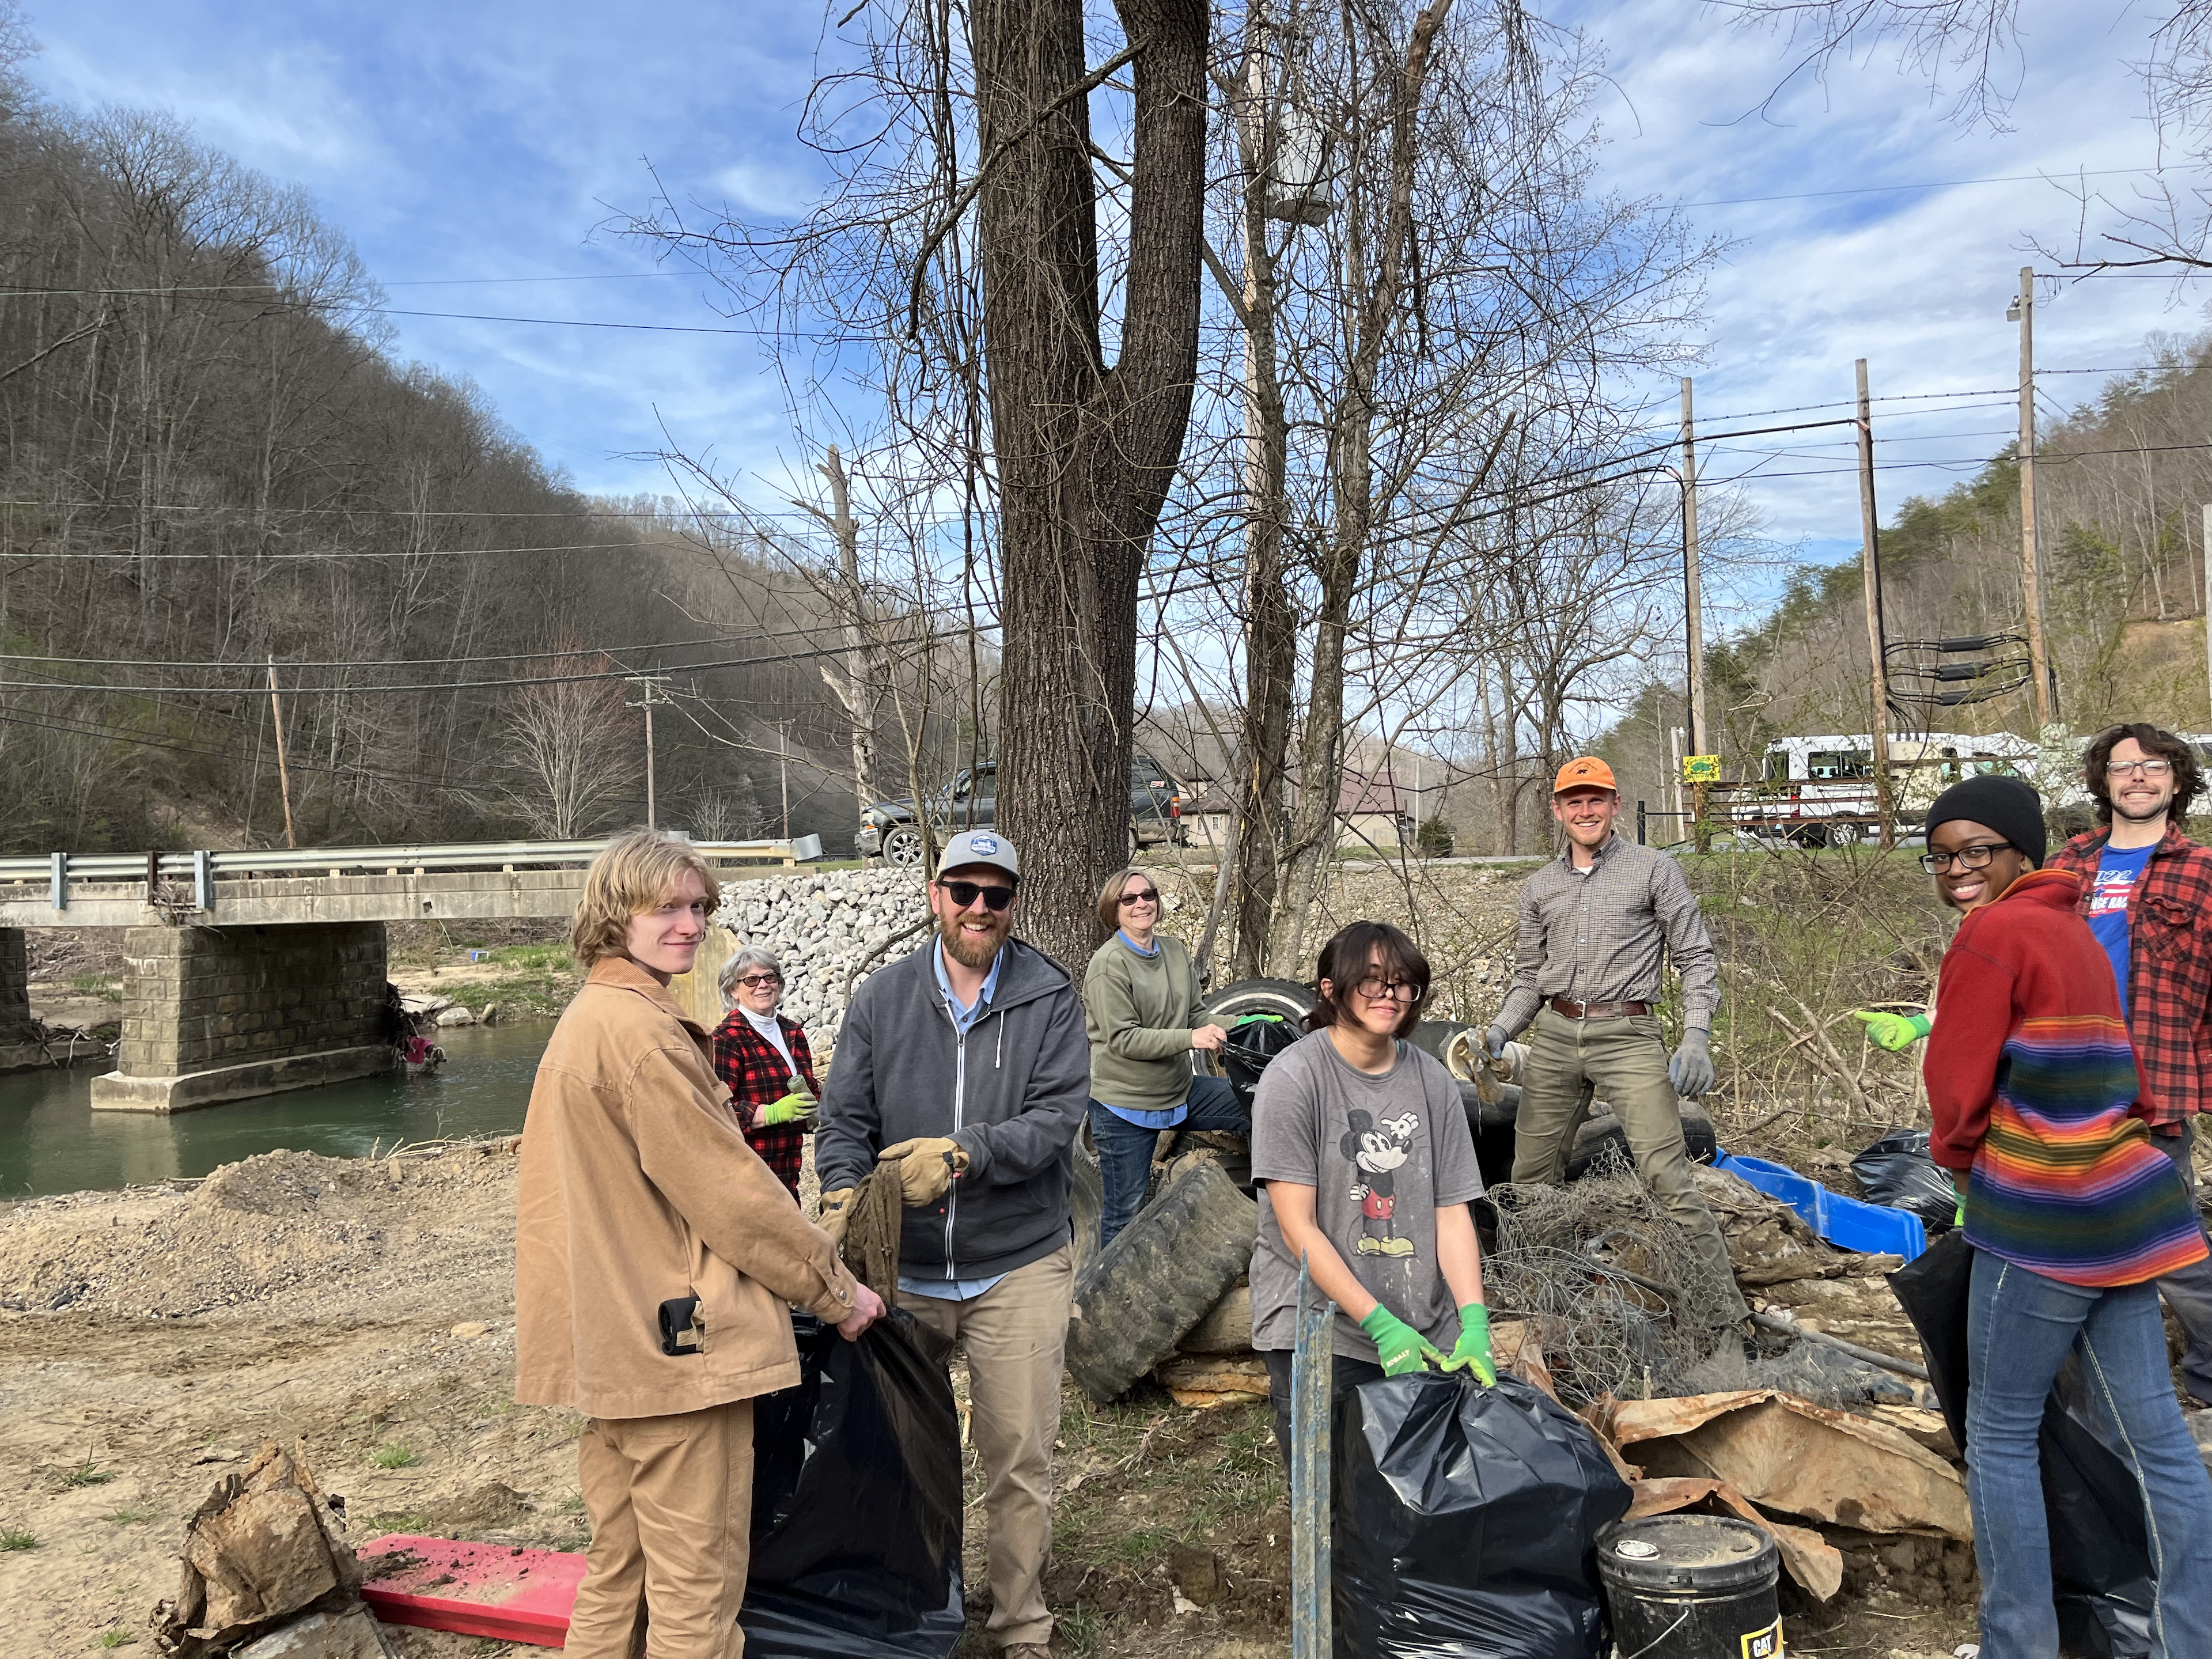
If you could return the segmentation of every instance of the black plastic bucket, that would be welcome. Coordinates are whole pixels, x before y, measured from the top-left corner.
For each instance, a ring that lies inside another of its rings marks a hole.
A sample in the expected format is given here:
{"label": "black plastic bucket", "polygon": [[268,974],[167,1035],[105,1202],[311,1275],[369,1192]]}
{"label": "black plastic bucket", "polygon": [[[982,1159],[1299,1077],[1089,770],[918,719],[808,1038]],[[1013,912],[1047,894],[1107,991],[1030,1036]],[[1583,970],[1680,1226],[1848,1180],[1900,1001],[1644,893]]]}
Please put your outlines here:
{"label": "black plastic bucket", "polygon": [[1779,1555],[1771,1536],[1741,1520],[1692,1514],[1661,1516],[1620,1522],[1598,1535],[1597,1559],[1620,1659],[1780,1659],[1784,1651],[1777,1597]]}

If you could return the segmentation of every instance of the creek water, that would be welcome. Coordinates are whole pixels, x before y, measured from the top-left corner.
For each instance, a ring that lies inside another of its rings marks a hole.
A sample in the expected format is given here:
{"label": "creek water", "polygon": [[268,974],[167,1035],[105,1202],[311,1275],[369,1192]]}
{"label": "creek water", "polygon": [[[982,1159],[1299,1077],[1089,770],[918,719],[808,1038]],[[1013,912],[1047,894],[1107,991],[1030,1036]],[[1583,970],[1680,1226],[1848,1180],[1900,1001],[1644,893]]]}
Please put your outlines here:
{"label": "creek water", "polygon": [[106,1066],[93,1065],[0,1075],[0,1200],[204,1176],[220,1165],[276,1148],[360,1157],[380,1144],[517,1132],[522,1125],[538,1062],[555,1026],[550,1019],[484,1027],[463,1027],[437,1033],[448,1063],[431,1077],[411,1080],[397,1073],[229,1103],[174,1115],[93,1112],[88,1103],[90,1083]]}

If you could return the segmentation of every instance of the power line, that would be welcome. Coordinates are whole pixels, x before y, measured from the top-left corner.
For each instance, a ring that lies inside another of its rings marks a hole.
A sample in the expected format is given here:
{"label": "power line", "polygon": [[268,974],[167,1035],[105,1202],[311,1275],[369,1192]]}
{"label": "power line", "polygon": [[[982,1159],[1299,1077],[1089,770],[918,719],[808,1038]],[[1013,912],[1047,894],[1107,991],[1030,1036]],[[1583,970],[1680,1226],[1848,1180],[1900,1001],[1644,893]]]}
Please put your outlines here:
{"label": "power line", "polygon": [[[772,635],[726,633],[682,641],[657,641],[626,645],[458,655],[449,657],[317,661],[279,659],[279,666],[285,669],[345,669],[371,667],[425,667],[442,664],[535,660],[674,649],[734,642]],[[9,662],[45,662],[88,666],[164,667],[261,670],[263,662],[210,662],[194,659],[94,659],[0,651],[0,671]]]}
{"label": "power line", "polygon": [[[371,696],[399,693],[443,692],[552,685],[635,678],[636,668],[619,668],[607,671],[557,675],[532,675],[490,679],[394,684],[285,685],[287,697],[316,695]],[[99,682],[56,682],[15,680],[6,683],[7,691],[46,690],[120,695],[167,696],[258,696],[264,688],[243,686],[117,685]],[[688,673],[766,665],[846,654],[850,647],[840,645],[767,655],[662,665],[661,672]],[[910,645],[998,630],[998,623],[979,623],[973,627],[932,630],[874,641],[878,646]]]}
{"label": "power line", "polygon": [[1712,207],[1942,189],[2023,182],[2056,182],[2061,175],[2076,178],[2134,175],[2160,171],[2156,167],[2080,171],[2068,175],[2038,174],[2006,176],[1944,181],[1931,181],[1843,188],[1747,198],[1683,202],[1682,207]]}
{"label": "power line", "polygon": [[244,284],[149,288],[37,289],[0,289],[0,297],[161,297],[188,294],[257,293],[272,295],[271,303],[300,308],[354,314],[478,321],[609,330],[738,336],[750,337],[836,337],[819,331],[529,317],[490,313],[465,313],[359,304],[336,298],[295,297],[276,285]]}
{"label": "power line", "polygon": [[[6,561],[94,558],[108,558],[134,561],[191,562],[225,559],[249,562],[391,559],[562,553],[640,548],[639,541],[535,546],[374,550],[362,550],[177,552],[141,553],[129,550],[89,548],[70,550],[9,550],[0,555]],[[135,510],[118,503],[116,511]],[[207,511],[227,510],[210,505]]]}

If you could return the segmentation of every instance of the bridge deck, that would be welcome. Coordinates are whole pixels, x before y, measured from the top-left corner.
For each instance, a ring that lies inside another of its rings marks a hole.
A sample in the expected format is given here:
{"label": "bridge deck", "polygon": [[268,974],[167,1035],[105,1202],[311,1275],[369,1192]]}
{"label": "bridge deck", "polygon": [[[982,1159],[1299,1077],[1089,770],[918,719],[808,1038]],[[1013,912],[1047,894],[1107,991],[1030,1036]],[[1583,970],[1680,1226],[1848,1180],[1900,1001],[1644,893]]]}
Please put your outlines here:
{"label": "bridge deck", "polygon": [[[0,927],[125,927],[162,925],[210,926],[566,916],[573,911],[589,860],[606,843],[595,842],[283,850],[0,860]],[[762,864],[787,866],[822,856],[818,836],[787,842],[699,842],[696,848],[724,878],[767,873]]]}

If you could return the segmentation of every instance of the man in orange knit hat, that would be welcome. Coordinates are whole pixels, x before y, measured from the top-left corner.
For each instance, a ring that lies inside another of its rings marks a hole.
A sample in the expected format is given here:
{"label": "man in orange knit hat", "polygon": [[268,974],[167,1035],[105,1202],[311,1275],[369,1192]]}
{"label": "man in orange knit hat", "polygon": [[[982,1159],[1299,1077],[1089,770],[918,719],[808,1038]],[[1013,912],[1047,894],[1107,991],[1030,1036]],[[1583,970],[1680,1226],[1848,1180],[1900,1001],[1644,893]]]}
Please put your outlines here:
{"label": "man in orange knit hat", "polygon": [[[1565,832],[1565,851],[1531,876],[1522,890],[1514,983],[1485,1042],[1493,1056],[1526,1027],[1529,1034],[1516,1132],[1515,1182],[1558,1183],[1563,1177],[1573,1133],[1593,1096],[1601,1097],[1621,1122],[1643,1182],[1686,1235],[1723,1308],[1738,1321],[1748,1317],[1717,1224],[1696,1188],[1686,1152],[1678,1097],[1702,1097],[1714,1084],[1709,1030],[1719,994],[1716,957],[1695,899],[1673,857],[1622,840],[1613,830],[1620,799],[1612,769],[1601,758],[1577,757],[1558,772],[1551,811]],[[1685,1001],[1682,1036],[1670,1061],[1656,1009],[1663,961],[1670,956],[1681,977]]]}

